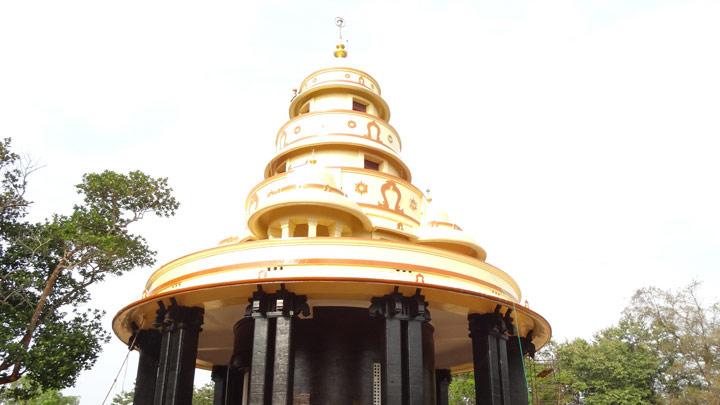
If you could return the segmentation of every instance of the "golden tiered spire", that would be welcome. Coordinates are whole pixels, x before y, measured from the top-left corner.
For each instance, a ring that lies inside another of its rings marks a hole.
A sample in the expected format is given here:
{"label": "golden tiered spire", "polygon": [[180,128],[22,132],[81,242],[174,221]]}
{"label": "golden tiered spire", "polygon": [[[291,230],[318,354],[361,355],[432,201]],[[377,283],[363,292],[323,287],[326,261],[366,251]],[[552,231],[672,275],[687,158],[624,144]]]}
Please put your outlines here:
{"label": "golden tiered spire", "polygon": [[342,29],[345,25],[343,17],[336,17],[335,23],[338,28],[339,38],[340,43],[336,44],[336,49],[333,55],[337,58],[347,58],[347,51],[345,50],[345,46],[342,42]]}

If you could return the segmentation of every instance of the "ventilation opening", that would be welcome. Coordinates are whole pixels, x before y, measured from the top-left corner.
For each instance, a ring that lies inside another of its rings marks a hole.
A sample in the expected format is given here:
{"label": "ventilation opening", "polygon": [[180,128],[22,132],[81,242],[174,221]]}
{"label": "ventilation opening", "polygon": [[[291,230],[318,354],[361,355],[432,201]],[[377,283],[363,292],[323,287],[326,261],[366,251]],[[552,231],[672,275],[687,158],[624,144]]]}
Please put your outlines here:
{"label": "ventilation opening", "polygon": [[364,163],[364,168],[367,169],[378,171],[380,170],[380,163],[369,159],[365,158]]}
{"label": "ventilation opening", "polygon": [[308,225],[306,224],[299,224],[295,226],[293,234],[293,237],[307,237],[308,235]]}
{"label": "ventilation opening", "polygon": [[353,103],[352,108],[354,111],[357,111],[365,113],[367,110],[367,105],[364,103],[356,99],[353,99]]}
{"label": "ventilation opening", "polygon": [[373,405],[382,405],[382,365],[378,362],[374,362],[372,368],[373,393]]}
{"label": "ventilation opening", "polygon": [[328,226],[322,225],[317,225],[316,230],[316,236],[319,237],[329,237],[330,235]]}

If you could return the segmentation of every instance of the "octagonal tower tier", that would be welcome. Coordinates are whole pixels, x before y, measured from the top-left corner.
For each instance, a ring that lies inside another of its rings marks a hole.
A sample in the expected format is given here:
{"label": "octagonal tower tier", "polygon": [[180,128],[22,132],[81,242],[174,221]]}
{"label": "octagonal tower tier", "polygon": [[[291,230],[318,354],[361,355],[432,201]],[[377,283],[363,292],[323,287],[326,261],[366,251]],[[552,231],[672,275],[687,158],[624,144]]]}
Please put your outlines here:
{"label": "octagonal tower tier", "polygon": [[[400,156],[402,142],[398,133],[389,123],[390,112],[377,81],[365,72],[352,68],[334,67],[314,72],[303,81],[289,108],[290,120],[281,127],[276,137],[276,152],[265,169],[265,179],[249,192],[245,205],[247,228],[240,237],[230,238],[216,247],[192,253],[165,264],[152,274],[140,299],[123,308],[112,321],[115,333],[127,343],[138,329],[153,325],[161,308],[171,304],[204,309],[204,320],[197,347],[196,366],[207,369],[230,365],[240,354],[238,326],[253,312],[252,303],[260,288],[267,295],[290,293],[307,298],[309,313],[299,318],[306,321],[343,307],[352,316],[370,307],[375,298],[397,294],[407,297],[421,295],[433,318],[425,319],[433,345],[423,352],[426,365],[455,372],[473,370],[473,348],[468,332],[468,315],[491,314],[500,309],[512,312],[510,328],[519,336],[530,338],[537,348],[545,344],[551,336],[550,326],[543,317],[521,304],[521,292],[516,282],[507,273],[485,262],[486,252],[434,205],[411,181],[411,172]],[[392,403],[390,388],[383,388],[381,403]],[[378,364],[388,367],[388,348]],[[247,360],[248,379],[253,378]]]}

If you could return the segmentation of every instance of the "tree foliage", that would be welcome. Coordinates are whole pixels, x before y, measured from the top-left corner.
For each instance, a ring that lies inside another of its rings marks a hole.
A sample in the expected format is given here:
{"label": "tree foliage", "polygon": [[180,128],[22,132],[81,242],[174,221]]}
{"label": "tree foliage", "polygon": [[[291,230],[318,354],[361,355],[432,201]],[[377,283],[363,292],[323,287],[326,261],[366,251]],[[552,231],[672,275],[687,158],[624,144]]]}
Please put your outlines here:
{"label": "tree foliage", "polygon": [[449,399],[449,403],[455,405],[475,405],[474,377],[473,373],[466,373],[454,376],[453,377],[448,391]]}
{"label": "tree foliage", "polygon": [[660,376],[656,381],[657,389],[668,404],[704,404],[720,402],[720,303],[704,306],[698,298],[698,283],[693,283],[681,290],[676,292],[651,287],[638,290],[633,297],[630,305],[624,312],[623,322],[638,324],[638,339],[653,349],[658,355],[660,362]]}
{"label": "tree foliage", "polygon": [[[31,387],[27,379],[23,378],[8,385],[11,387],[0,394],[0,404],[5,405],[77,405],[81,402],[77,396],[65,396],[59,391],[54,389],[46,390]],[[21,392],[30,398],[18,398],[16,393]]]}
{"label": "tree foliage", "polygon": [[658,360],[656,354],[641,343],[632,341],[634,336],[628,336],[627,331],[620,328],[615,327],[600,332],[591,343],[580,338],[558,346],[556,355],[558,360],[556,364],[558,373],[557,380],[563,387],[561,391],[573,397],[573,403],[593,405],[608,405],[612,404],[625,405],[651,403],[654,397],[653,382],[658,374]]}
{"label": "tree foliage", "polygon": [[[538,352],[535,359],[526,359],[525,365],[530,397],[533,404],[584,404],[593,405],[654,404],[681,405],[720,404],[720,394],[718,386],[720,382],[720,304],[703,305],[698,298],[698,283],[693,283],[677,292],[651,287],[638,290],[616,325],[598,333],[591,340],[579,339],[559,344],[552,342]],[[472,374],[455,377],[450,389],[451,403],[458,405],[474,404],[474,385]]]}
{"label": "tree foliage", "polygon": [[[199,387],[194,387],[192,399],[193,405],[212,405],[214,400],[214,383],[208,383]],[[111,405],[131,405],[133,402],[134,394],[134,390],[127,390],[115,395],[112,401]]]}
{"label": "tree foliage", "polygon": [[174,198],[165,178],[152,178],[137,170],[123,175],[110,171],[86,174],[76,188],[82,200],[69,214],[56,214],[44,221],[33,223],[25,221],[29,203],[24,199],[30,167],[23,166],[20,158],[9,150],[10,142],[6,139],[0,145],[0,173],[2,179],[0,194],[0,306],[0,386],[27,376],[30,383],[48,389],[59,389],[73,385],[80,371],[91,367],[108,335],[99,323],[104,313],[93,309],[79,309],[90,300],[89,287],[111,275],[119,275],[134,268],[153,265],[155,254],[142,236],[132,233],[131,226],[149,214],[165,217],[173,215],[179,204]]}
{"label": "tree foliage", "polygon": [[192,401],[193,405],[213,405],[214,397],[214,383],[208,383],[202,386],[194,388]]}

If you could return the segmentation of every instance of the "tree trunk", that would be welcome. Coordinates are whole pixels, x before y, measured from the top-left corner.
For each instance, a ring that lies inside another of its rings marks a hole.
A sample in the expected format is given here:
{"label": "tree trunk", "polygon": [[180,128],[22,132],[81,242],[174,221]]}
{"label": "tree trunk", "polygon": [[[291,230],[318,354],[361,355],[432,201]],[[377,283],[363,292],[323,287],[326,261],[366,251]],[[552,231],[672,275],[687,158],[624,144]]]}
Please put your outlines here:
{"label": "tree trunk", "polygon": [[[44,308],[47,302],[48,297],[52,292],[57,281],[64,267],[62,263],[66,260],[64,257],[53,270],[47,281],[44,289],[39,299],[21,342],[23,349],[27,350],[29,347],[32,340],[32,337],[38,325]],[[21,377],[20,372],[21,363],[15,362],[12,373],[6,377],[0,379],[0,384],[10,383],[16,381]]]}

